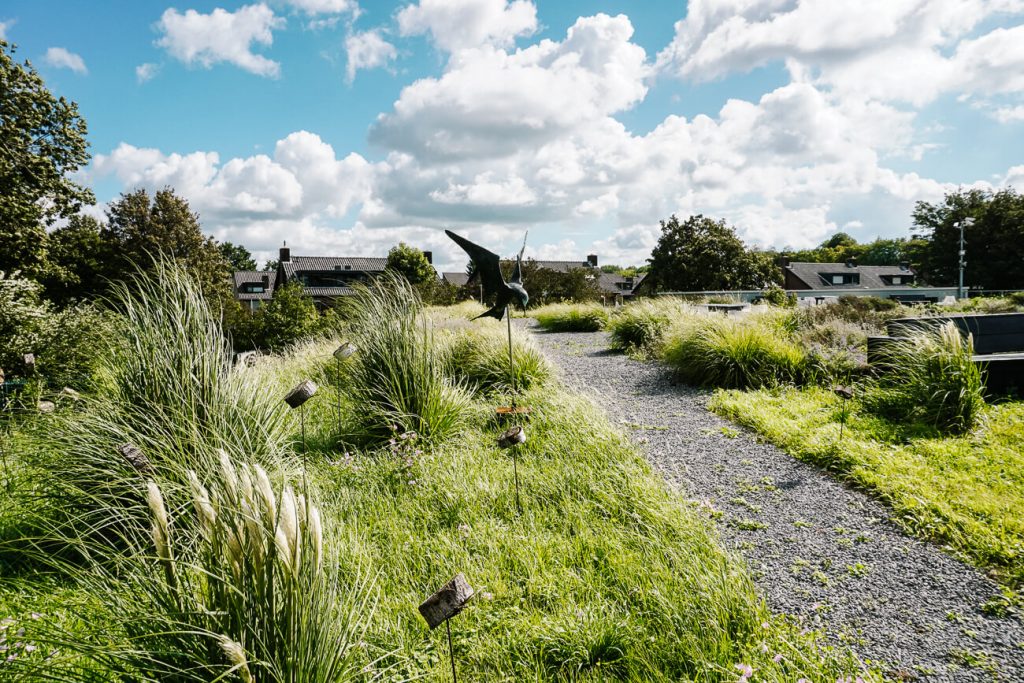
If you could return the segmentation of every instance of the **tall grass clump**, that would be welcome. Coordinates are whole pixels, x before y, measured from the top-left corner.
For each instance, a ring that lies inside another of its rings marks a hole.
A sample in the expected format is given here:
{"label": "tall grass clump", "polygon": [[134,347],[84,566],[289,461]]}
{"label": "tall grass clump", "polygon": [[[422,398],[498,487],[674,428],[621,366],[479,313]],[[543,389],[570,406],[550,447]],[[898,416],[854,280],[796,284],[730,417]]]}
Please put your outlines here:
{"label": "tall grass clump", "polygon": [[691,316],[693,311],[685,302],[672,297],[661,297],[628,304],[610,319],[608,326],[610,334],[610,347],[614,350],[626,352],[657,353],[666,333],[673,323],[683,318]]}
{"label": "tall grass clump", "polygon": [[453,377],[485,391],[489,390],[510,391],[513,380],[516,390],[525,390],[548,381],[553,371],[550,363],[531,338],[513,329],[512,356],[511,370],[509,364],[507,331],[498,325],[482,325],[476,329],[459,331],[449,335],[445,355],[447,372]]}
{"label": "tall grass clump", "polygon": [[599,304],[593,303],[572,304],[563,303],[559,304],[550,304],[539,308],[531,312],[541,328],[550,332],[592,332],[604,329],[608,322],[609,316],[604,307]]}
{"label": "tall grass clump", "polygon": [[350,376],[352,397],[355,403],[358,422],[366,437],[387,437],[397,428],[405,432],[414,432],[429,439],[442,439],[455,433],[467,422],[470,405],[469,394],[460,383],[454,382],[446,375],[444,353],[435,340],[433,329],[423,312],[421,301],[413,288],[399,275],[387,274],[377,280],[372,287],[359,286],[355,295],[345,301],[345,312],[352,336],[359,350]]}
{"label": "tall grass clump", "polygon": [[123,543],[135,552],[110,558],[105,548],[84,541],[90,564],[70,567],[69,572],[91,595],[100,598],[107,616],[105,628],[65,634],[43,620],[33,635],[35,642],[57,648],[61,655],[35,674],[50,680],[169,681],[334,681],[371,679],[363,668],[373,664],[359,643],[373,610],[366,585],[341,588],[325,555],[323,523],[318,505],[287,483],[277,486],[258,464],[234,465],[222,450],[218,468],[205,478],[189,470],[187,486],[161,485],[151,480],[144,484],[145,509],[125,518]]}
{"label": "tall grass clump", "polygon": [[910,337],[892,339],[880,353],[881,376],[864,397],[865,406],[874,413],[894,419],[919,420],[949,434],[965,433],[973,427],[984,407],[982,373],[972,359],[973,343],[971,336],[963,337],[953,323],[947,323],[935,329],[922,330]]}
{"label": "tall grass clump", "polygon": [[805,362],[805,353],[788,338],[784,330],[764,320],[708,317],[689,325],[679,328],[665,344],[663,359],[684,382],[700,386],[728,388],[753,388],[777,386],[801,381]]}

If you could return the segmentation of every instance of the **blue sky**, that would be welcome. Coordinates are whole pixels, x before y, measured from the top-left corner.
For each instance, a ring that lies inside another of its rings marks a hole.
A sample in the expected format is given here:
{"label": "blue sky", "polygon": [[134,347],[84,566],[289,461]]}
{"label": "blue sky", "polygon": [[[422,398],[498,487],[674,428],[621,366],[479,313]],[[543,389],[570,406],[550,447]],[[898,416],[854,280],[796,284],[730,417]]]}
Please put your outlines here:
{"label": "blue sky", "polygon": [[596,251],[604,262],[641,263],[658,237],[658,219],[698,212],[727,219],[751,245],[807,247],[841,228],[862,239],[907,235],[914,201],[934,201],[956,186],[1024,187],[1024,4],[1018,0],[869,0],[856,4],[809,0],[589,2],[512,0],[272,0],[244,3],[87,2],[83,0],[7,0],[0,8],[0,33],[40,70],[51,90],[77,102],[88,123],[93,161],[82,177],[96,190],[99,206],[131,188],[172,186],[190,201],[210,235],[244,244],[264,259],[286,238],[298,254],[381,255],[399,239],[435,251],[442,265],[462,262],[439,228],[451,227],[508,253],[530,229],[529,254],[577,259]]}

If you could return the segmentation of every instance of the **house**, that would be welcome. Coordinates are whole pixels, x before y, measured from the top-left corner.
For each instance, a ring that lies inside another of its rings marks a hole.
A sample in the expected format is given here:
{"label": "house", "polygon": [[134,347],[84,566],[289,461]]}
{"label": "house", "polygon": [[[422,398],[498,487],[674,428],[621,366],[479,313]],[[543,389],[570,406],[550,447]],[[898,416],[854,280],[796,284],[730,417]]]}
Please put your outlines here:
{"label": "house", "polygon": [[233,276],[233,286],[235,298],[245,307],[252,311],[256,310],[266,301],[272,298],[274,287],[274,273],[267,271],[234,271]]}
{"label": "house", "polygon": [[620,297],[625,300],[630,299],[637,295],[638,289],[645,278],[646,274],[638,274],[634,276],[625,276],[620,274],[606,273],[602,272],[599,277],[598,284],[603,294],[607,297]]}
{"label": "house", "polygon": [[789,290],[835,290],[904,288],[917,286],[922,284],[913,269],[906,262],[896,266],[861,266],[852,260],[845,263],[817,263],[795,262],[784,265],[784,289]]}
{"label": "house", "polygon": [[[385,270],[387,263],[387,257],[341,257],[319,256],[292,256],[288,247],[284,246],[279,249],[279,260],[274,285],[275,289],[289,282],[296,281],[302,284],[305,294],[311,297],[319,308],[329,308],[338,297],[354,294],[353,284],[368,283]],[[424,252],[430,262],[432,253]]]}
{"label": "house", "polygon": [[465,272],[444,272],[440,275],[442,280],[457,287],[465,287],[468,283],[468,274]]}

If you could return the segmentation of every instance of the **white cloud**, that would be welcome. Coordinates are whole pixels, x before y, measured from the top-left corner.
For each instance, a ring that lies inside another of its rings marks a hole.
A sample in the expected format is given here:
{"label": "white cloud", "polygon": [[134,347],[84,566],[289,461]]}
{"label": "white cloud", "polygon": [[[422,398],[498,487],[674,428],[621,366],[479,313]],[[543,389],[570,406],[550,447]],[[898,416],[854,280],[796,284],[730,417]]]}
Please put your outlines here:
{"label": "white cloud", "polygon": [[404,88],[392,114],[381,115],[371,132],[371,140],[383,146],[416,155],[419,159],[493,158],[511,154],[524,147],[536,147],[588,122],[631,107],[645,96],[647,89],[643,81],[648,72],[644,49],[629,41],[634,30],[626,17],[597,16],[578,19],[562,43],[547,40],[511,54],[492,47],[462,50],[453,56],[441,78],[424,78]]}
{"label": "white cloud", "polygon": [[1022,59],[1018,29],[996,29],[970,41],[964,38],[990,17],[1024,12],[1024,4],[1018,0],[871,0],[855,3],[820,0],[694,0],[688,4],[687,17],[676,24],[676,37],[659,55],[658,66],[694,81],[711,80],[773,62],[785,62],[794,79],[812,82],[846,96],[926,104],[945,91],[984,92],[1020,91]]}
{"label": "white cloud", "polygon": [[57,68],[66,68],[76,73],[85,75],[88,71],[84,61],[80,55],[73,53],[62,47],[50,47],[44,55],[43,61],[50,66]]}
{"label": "white cloud", "polygon": [[167,9],[163,14],[157,26],[164,34],[155,44],[166,49],[170,55],[190,66],[196,64],[209,69],[215,64],[222,62],[230,63],[257,75],[277,78],[280,74],[280,64],[252,51],[253,44],[270,46],[273,41],[272,30],[284,27],[284,19],[275,16],[272,10],[263,4],[243,6],[234,13],[218,8],[209,14],[203,14],[191,9],[182,14],[173,8]]}
{"label": "white cloud", "polygon": [[136,66],[135,70],[136,78],[139,83],[144,83],[155,77],[159,71],[160,67],[157,63],[144,63]]}
{"label": "white cloud", "polygon": [[450,204],[484,206],[504,206],[529,205],[536,202],[537,197],[521,177],[513,177],[503,180],[495,180],[492,172],[479,173],[470,184],[458,184],[450,182],[445,190],[435,190],[430,193],[430,198],[442,204]]}
{"label": "white cloud", "polygon": [[9,19],[7,20],[0,20],[0,40],[7,40],[7,32],[16,21],[13,19]]}
{"label": "white cloud", "polygon": [[397,51],[395,47],[382,38],[379,29],[364,32],[351,34],[346,38],[345,47],[347,54],[346,76],[350,84],[354,79],[357,71],[361,69],[369,69],[384,66],[397,57]]}
{"label": "white cloud", "polygon": [[287,0],[287,3],[296,9],[304,12],[309,15],[326,14],[338,14],[350,12],[357,13],[359,8],[358,3],[354,0]]}
{"label": "white cloud", "polygon": [[350,207],[366,198],[373,169],[360,155],[352,154],[338,160],[332,147],[312,133],[300,131],[278,141],[273,158],[263,155],[232,159],[222,164],[216,152],[195,152],[188,154],[165,154],[156,149],[138,148],[124,142],[108,155],[96,155],[89,173],[95,177],[114,175],[126,186],[157,190],[169,185],[189,201],[193,209],[216,224],[230,224],[260,220],[329,218],[343,215]]}
{"label": "white cloud", "polygon": [[1015,106],[997,107],[991,113],[992,117],[1001,123],[1008,123],[1020,121],[1024,121],[1024,105]]}
{"label": "white cloud", "polygon": [[396,15],[401,36],[429,34],[439,49],[451,52],[464,48],[481,46],[487,44],[502,47],[510,46],[517,37],[529,35],[537,30],[536,5],[530,0],[420,0],[415,4],[407,5]]}

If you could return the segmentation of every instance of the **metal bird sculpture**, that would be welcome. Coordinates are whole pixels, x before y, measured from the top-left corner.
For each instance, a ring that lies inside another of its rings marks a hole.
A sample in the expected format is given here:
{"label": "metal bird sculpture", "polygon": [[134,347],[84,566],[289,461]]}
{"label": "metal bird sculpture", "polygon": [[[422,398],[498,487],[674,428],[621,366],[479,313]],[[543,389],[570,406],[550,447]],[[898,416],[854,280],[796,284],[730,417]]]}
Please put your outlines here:
{"label": "metal bird sculpture", "polygon": [[525,243],[516,258],[516,263],[511,279],[505,281],[500,269],[500,260],[498,255],[446,229],[445,233],[468,254],[472,261],[472,266],[467,284],[473,283],[478,276],[481,280],[486,296],[497,295],[494,306],[475,318],[492,317],[498,320],[503,320],[507,307],[516,302],[525,310],[530,298],[522,283],[522,256],[525,249]]}

